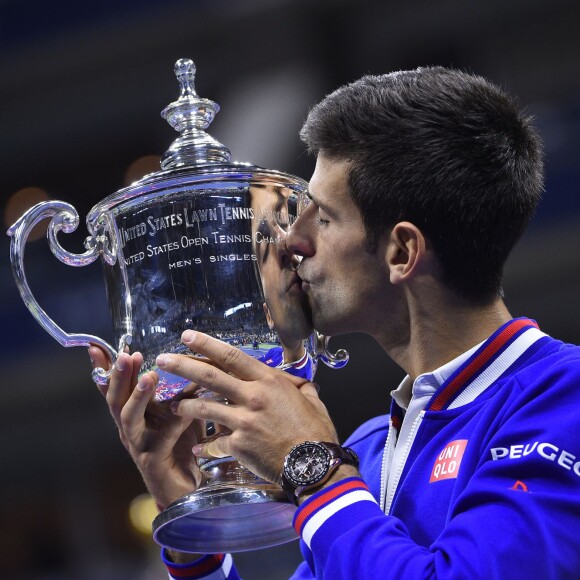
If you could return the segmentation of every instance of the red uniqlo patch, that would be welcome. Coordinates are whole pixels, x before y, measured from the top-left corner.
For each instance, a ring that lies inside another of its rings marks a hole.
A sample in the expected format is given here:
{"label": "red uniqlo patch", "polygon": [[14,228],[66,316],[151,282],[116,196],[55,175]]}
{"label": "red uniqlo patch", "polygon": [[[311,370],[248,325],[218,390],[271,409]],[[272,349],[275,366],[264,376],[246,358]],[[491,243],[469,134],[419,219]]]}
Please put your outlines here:
{"label": "red uniqlo patch", "polygon": [[461,462],[468,440],[456,440],[447,444],[445,448],[442,450],[434,464],[429,482],[430,483],[446,479],[450,479],[457,478]]}

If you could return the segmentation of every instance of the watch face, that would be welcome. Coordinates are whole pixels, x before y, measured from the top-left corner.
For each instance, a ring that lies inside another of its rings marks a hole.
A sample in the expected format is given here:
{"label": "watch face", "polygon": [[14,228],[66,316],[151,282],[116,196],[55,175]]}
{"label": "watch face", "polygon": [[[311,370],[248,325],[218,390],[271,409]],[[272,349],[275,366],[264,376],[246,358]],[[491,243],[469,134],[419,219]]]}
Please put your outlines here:
{"label": "watch face", "polygon": [[330,455],[327,449],[323,446],[316,443],[304,443],[295,448],[290,454],[288,458],[288,462],[285,468],[285,475],[295,486],[306,486],[316,483],[322,479],[328,471],[330,464]]}

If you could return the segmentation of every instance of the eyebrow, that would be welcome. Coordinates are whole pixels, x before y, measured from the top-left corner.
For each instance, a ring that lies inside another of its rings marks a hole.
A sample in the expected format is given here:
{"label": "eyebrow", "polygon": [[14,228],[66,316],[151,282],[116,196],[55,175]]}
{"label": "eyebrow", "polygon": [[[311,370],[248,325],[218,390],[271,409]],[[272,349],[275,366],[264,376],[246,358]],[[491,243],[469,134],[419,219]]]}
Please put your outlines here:
{"label": "eyebrow", "polygon": [[310,190],[306,190],[305,193],[305,194],[311,202],[315,203],[318,207],[321,207],[321,205],[318,200],[318,199],[313,196]]}
{"label": "eyebrow", "polygon": [[311,190],[306,190],[305,194],[310,200],[312,202],[319,208],[331,215],[335,214],[334,213],[333,209],[334,210],[333,206],[327,205],[326,203],[322,203],[317,199],[319,198],[314,197],[310,191]]}

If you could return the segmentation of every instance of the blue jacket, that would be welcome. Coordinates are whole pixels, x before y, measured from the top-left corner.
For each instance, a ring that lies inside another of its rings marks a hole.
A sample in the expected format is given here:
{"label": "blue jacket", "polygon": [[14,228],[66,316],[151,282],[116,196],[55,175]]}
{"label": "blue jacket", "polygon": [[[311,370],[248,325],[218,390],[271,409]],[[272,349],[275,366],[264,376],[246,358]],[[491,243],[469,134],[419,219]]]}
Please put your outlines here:
{"label": "blue jacket", "polygon": [[554,340],[540,332],[532,321],[516,318],[498,330],[439,388],[422,414],[388,516],[382,510],[381,475],[385,479],[383,460],[399,424],[402,412],[394,403],[389,417],[378,417],[361,426],[346,443],[360,455],[362,480],[353,478],[319,492],[303,503],[296,514],[295,526],[307,541],[302,544],[305,560],[293,578],[426,578],[547,579],[580,578],[580,348]]}

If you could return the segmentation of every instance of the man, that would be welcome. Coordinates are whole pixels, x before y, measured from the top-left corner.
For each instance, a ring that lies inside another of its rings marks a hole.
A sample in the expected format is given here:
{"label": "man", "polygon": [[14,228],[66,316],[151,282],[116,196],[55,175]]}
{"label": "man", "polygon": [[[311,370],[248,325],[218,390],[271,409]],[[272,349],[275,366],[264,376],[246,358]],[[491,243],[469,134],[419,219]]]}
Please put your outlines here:
{"label": "man", "polygon": [[[372,335],[408,375],[394,393],[390,415],[369,420],[345,442],[359,455],[360,465],[349,451],[336,452],[337,434],[311,383],[282,374],[201,333],[184,332],[183,343],[214,361],[215,366],[180,356],[161,355],[158,365],[226,396],[234,404],[227,407],[208,400],[183,400],[172,404],[176,425],[183,429],[193,420],[211,420],[227,426],[232,434],[192,449],[196,456],[232,455],[267,480],[282,481],[299,505],[294,524],[301,535],[305,560],[295,578],[578,578],[580,571],[580,444],[578,440],[580,392],[580,349],[549,338],[529,319],[512,319],[502,299],[502,270],[509,253],[531,217],[543,188],[540,138],[509,96],[480,77],[440,68],[425,68],[376,77],[368,76],[331,94],[310,112],[301,136],[318,160],[310,185],[311,200],[288,233],[287,248],[302,259],[297,271],[311,308],[314,327],[328,335],[360,331]],[[139,355],[123,355],[106,394],[122,434],[152,493],[161,506],[192,489],[191,461],[178,463],[171,454],[178,436],[159,434],[154,448],[147,444],[147,403],[155,387],[155,376],[145,375],[131,394],[131,378],[139,364]],[[188,564],[175,553],[168,569],[176,577],[193,577],[201,562],[213,566],[213,577],[236,577],[230,559],[212,555]],[[299,485],[299,461],[316,475],[314,484]],[[315,453],[340,455],[333,467],[321,468]],[[364,397],[363,376],[355,389]]]}

